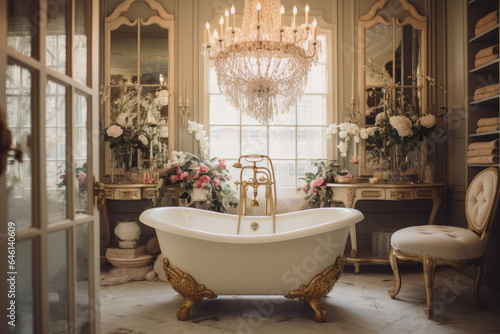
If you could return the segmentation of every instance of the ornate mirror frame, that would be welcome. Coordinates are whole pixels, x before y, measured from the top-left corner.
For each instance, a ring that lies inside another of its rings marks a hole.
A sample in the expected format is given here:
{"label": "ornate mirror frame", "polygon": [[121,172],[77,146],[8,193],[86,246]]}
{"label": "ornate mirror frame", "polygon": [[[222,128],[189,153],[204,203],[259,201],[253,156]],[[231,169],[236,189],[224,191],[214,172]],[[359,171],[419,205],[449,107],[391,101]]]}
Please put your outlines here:
{"label": "ornate mirror frame", "polygon": [[[368,13],[360,17],[359,26],[359,89],[360,103],[359,103],[361,118],[360,125],[365,128],[366,124],[366,113],[367,111],[365,97],[365,93],[368,87],[365,81],[365,66],[369,63],[366,55],[365,44],[366,30],[371,28],[377,24],[381,24],[385,26],[392,26],[392,52],[392,69],[396,68],[396,27],[411,26],[416,30],[420,30],[420,50],[419,54],[420,66],[420,74],[426,76],[428,68],[427,55],[427,18],[419,14],[415,7],[406,0],[381,0],[373,5]],[[420,113],[424,114],[427,108],[428,94],[426,84],[408,85],[397,85],[393,75],[393,85],[397,88],[415,88],[419,90],[420,94]],[[360,146],[360,175],[372,175],[374,171],[366,167],[366,141],[362,140]],[[407,15],[401,20],[397,17],[393,16],[394,8],[390,8],[386,10],[386,6],[391,3],[398,3],[402,10],[399,14],[404,13]]]}
{"label": "ornate mirror frame", "polygon": [[[113,85],[111,77],[111,32],[123,26],[133,27],[137,27],[137,34],[136,41],[131,41],[131,43],[137,43],[137,74],[141,73],[140,67],[141,67],[140,55],[141,49],[141,27],[152,25],[156,25],[168,31],[167,35],[168,57],[168,77],[165,84],[167,86],[170,94],[168,110],[168,114],[163,116],[168,116],[168,152],[172,152],[174,148],[175,129],[174,124],[175,114],[174,84],[174,31],[175,25],[174,16],[166,12],[162,5],[154,0],[126,0],[117,6],[111,15],[107,16],[104,20],[104,77],[103,84],[108,87],[124,87],[128,86],[133,87],[132,83],[125,85]],[[141,2],[146,3],[150,10],[155,13],[146,18],[139,17],[130,10],[131,6]],[[110,125],[110,110],[111,102],[108,98],[104,104],[103,126],[106,127]],[[104,159],[105,163],[105,174],[108,174],[110,169],[109,163],[109,159]],[[109,157],[109,146],[105,145],[105,157]],[[141,119],[140,108],[138,105],[138,114],[137,123]],[[142,93],[142,87],[139,87],[138,98]],[[138,74],[139,85],[141,79]]]}

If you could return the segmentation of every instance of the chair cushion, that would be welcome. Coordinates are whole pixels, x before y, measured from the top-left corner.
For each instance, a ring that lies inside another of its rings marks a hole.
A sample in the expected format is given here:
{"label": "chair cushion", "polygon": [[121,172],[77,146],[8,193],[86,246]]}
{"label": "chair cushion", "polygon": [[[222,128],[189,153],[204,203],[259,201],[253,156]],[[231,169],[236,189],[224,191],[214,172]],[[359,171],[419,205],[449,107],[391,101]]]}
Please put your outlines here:
{"label": "chair cushion", "polygon": [[407,253],[427,257],[451,260],[461,260],[478,258],[484,255],[484,246],[479,237],[473,232],[467,229],[449,226],[433,225],[423,225],[410,227],[399,230],[394,233],[391,238],[391,246],[395,249]]}
{"label": "chair cushion", "polygon": [[476,231],[482,231],[489,219],[494,203],[495,195],[498,182],[494,171],[486,171],[476,177],[469,186],[467,196],[466,210],[468,221]]}

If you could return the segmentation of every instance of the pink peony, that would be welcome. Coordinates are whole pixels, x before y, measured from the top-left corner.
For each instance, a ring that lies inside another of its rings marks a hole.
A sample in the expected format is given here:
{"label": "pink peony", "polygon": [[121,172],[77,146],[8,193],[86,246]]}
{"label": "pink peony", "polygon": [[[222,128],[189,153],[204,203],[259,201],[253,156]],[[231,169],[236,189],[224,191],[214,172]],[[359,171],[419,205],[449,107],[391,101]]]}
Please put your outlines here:
{"label": "pink peony", "polygon": [[199,180],[203,183],[205,184],[210,182],[211,180],[211,178],[207,175],[202,175]]}
{"label": "pink peony", "polygon": [[174,183],[179,180],[179,177],[176,175],[171,175],[170,177],[171,183]]}
{"label": "pink peony", "polygon": [[321,177],[317,179],[316,182],[316,186],[319,187],[323,185],[324,183],[324,179]]}
{"label": "pink peony", "polygon": [[188,172],[185,172],[181,173],[179,177],[181,181],[182,180],[187,180],[188,178],[188,174],[189,176]]}
{"label": "pink peony", "polygon": [[231,176],[227,176],[226,179],[228,181],[232,180],[231,179]]}
{"label": "pink peony", "polygon": [[302,189],[306,194],[309,190],[309,188],[307,184],[304,184],[302,187]]}
{"label": "pink peony", "polygon": [[195,180],[195,183],[198,189],[199,188],[204,189],[204,184],[200,181],[202,180]]}
{"label": "pink peony", "polygon": [[78,179],[79,183],[79,187],[84,187],[86,185],[86,181],[87,175],[83,172],[79,172]]}
{"label": "pink peony", "polygon": [[213,182],[215,186],[219,186],[220,184],[220,180],[218,179],[214,179]]}
{"label": "pink peony", "polygon": [[226,169],[227,165],[226,167],[226,164],[218,164],[217,167],[218,169],[222,170]]}
{"label": "pink peony", "polygon": [[200,172],[204,173],[208,172],[209,168],[204,164],[200,164],[199,168]]}
{"label": "pink peony", "polygon": [[225,164],[225,159],[219,159],[219,164]]}

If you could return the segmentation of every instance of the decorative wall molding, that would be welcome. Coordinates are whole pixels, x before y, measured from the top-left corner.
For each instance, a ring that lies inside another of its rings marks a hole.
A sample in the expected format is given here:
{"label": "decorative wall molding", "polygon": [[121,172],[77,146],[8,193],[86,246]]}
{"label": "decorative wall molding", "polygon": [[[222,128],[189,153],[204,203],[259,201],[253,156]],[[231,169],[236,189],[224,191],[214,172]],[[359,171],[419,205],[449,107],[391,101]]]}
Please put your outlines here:
{"label": "decorative wall molding", "polygon": [[144,2],[148,5],[150,9],[156,12],[161,19],[166,20],[174,20],[174,16],[166,12],[162,5],[154,0],[126,0],[116,7],[112,14],[105,18],[105,22],[112,22],[122,15],[124,13],[128,12],[133,3]]}

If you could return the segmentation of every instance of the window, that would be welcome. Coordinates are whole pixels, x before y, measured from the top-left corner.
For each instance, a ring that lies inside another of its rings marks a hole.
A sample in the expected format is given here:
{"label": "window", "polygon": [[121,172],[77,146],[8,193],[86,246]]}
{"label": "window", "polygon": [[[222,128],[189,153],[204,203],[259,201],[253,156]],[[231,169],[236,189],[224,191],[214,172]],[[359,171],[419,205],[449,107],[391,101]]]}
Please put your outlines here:
{"label": "window", "polygon": [[273,160],[277,183],[278,187],[300,187],[303,182],[297,179],[303,176],[310,165],[310,159],[327,159],[327,142],[325,138],[325,133],[327,125],[327,110],[328,76],[326,35],[317,35],[322,44],[323,53],[317,65],[313,67],[309,75],[307,87],[301,99],[293,106],[288,114],[278,116],[268,125],[261,125],[251,118],[233,108],[220,93],[215,72],[211,70],[209,76],[209,108],[210,157],[225,158],[229,167],[240,155],[253,154],[266,154]]}

